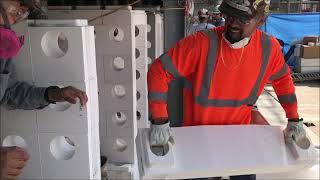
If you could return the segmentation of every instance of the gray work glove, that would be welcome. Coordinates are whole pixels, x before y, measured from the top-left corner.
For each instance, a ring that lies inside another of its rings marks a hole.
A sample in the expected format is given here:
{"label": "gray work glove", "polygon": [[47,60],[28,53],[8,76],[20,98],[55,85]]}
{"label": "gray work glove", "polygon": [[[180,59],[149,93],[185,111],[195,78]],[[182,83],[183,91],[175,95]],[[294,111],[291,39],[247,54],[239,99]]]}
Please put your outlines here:
{"label": "gray work glove", "polygon": [[156,124],[151,124],[150,134],[149,139],[151,147],[152,146],[162,146],[166,145],[169,141],[173,144],[174,142],[171,129],[169,125],[170,123],[168,122],[166,123],[158,125]]}
{"label": "gray work glove", "polygon": [[287,144],[289,144],[293,142],[293,141],[297,142],[302,139],[305,138],[306,138],[306,132],[303,126],[303,123],[302,118],[301,120],[295,121],[290,121],[289,119],[286,129],[284,130],[285,140]]}

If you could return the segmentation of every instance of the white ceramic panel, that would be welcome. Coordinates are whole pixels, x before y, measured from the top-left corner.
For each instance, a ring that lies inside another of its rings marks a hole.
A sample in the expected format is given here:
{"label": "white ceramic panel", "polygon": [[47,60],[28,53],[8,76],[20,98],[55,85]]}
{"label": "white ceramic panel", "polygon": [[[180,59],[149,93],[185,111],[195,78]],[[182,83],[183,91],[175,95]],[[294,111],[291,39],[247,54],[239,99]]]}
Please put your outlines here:
{"label": "white ceramic panel", "polygon": [[[55,133],[39,133],[40,141],[40,147],[43,170],[43,175],[44,179],[90,179],[90,174],[95,172],[90,172],[89,159],[89,151],[88,136],[84,134],[82,135],[63,134]],[[68,138],[68,140],[63,140],[64,136]]]}
{"label": "white ceramic panel", "polygon": [[31,110],[27,111],[21,110],[9,110],[4,107],[1,107],[1,133],[2,131],[21,133],[32,134],[37,132],[36,113],[35,111]]}
{"label": "white ceramic panel", "polygon": [[[249,125],[251,126],[229,125],[231,126],[197,126],[191,127],[173,128],[173,134],[175,138],[175,143],[172,147],[174,158],[174,166],[170,167],[144,168],[145,175],[144,178],[179,179],[224,176],[248,174],[259,174],[293,171],[302,168],[313,165],[318,162],[318,153],[311,153],[308,160],[300,161],[294,158],[292,154],[288,149],[284,142],[283,133],[281,127],[275,126]],[[161,163],[161,161],[154,159],[153,163]],[[310,148],[305,151],[315,151]]]}
{"label": "white ceramic panel", "polygon": [[132,163],[135,161],[134,158],[134,152],[135,154],[134,147],[134,140],[135,140],[133,136],[129,136],[131,137],[107,137],[102,139],[101,142],[101,153],[107,156],[110,163]]}
{"label": "white ceramic panel", "polygon": [[84,51],[85,35],[84,31],[85,27],[30,27],[30,43],[32,44],[31,49],[35,80],[36,82],[65,81],[85,81],[84,63],[87,59],[86,55]]}
{"label": "white ceramic panel", "polygon": [[18,37],[22,39],[23,45],[18,55],[13,58],[14,64],[16,65],[17,77],[20,80],[24,81],[33,82],[34,80],[33,75],[32,62],[31,64],[32,59],[32,55],[30,51],[31,46],[30,45],[30,34],[27,21],[22,21],[22,22],[15,24],[12,28],[16,33]]}

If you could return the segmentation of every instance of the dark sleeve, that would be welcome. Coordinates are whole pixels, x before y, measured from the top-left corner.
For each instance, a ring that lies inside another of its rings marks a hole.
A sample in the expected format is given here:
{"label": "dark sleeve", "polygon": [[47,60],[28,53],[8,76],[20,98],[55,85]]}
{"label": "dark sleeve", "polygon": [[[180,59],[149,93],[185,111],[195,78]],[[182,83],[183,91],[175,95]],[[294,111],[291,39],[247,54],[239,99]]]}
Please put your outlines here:
{"label": "dark sleeve", "polygon": [[44,96],[46,88],[41,87],[37,87],[26,82],[18,81],[15,67],[12,60],[0,60],[0,105],[4,105],[12,109],[37,109],[42,108],[49,105]]}

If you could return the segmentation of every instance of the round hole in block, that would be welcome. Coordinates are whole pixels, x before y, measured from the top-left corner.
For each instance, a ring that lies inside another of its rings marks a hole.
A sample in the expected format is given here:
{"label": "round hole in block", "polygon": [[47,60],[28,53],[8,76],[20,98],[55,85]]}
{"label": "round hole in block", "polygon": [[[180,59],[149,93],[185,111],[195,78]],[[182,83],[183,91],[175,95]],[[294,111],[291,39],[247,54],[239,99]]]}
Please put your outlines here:
{"label": "round hole in block", "polygon": [[137,100],[139,100],[141,96],[140,92],[138,91],[137,90],[136,95]]}
{"label": "round hole in block", "polygon": [[137,120],[140,120],[142,115],[141,114],[138,110],[136,113],[138,114],[136,114],[137,116]]}
{"label": "round hole in block", "polygon": [[56,111],[65,111],[69,109],[72,105],[71,103],[67,102],[57,102],[53,104],[49,104],[49,106],[50,108],[55,110]]}
{"label": "round hole in block", "polygon": [[152,31],[151,30],[152,28],[150,24],[147,24],[147,31],[148,33]]}
{"label": "round hole in block", "polygon": [[135,37],[139,36],[140,31],[139,30],[139,29],[136,25],[135,28]]}
{"label": "round hole in block", "polygon": [[122,112],[116,112],[115,115],[116,119],[115,117],[116,123],[117,124],[120,126],[124,125],[126,123],[127,119],[124,113]]}
{"label": "round hole in block", "polygon": [[17,135],[9,135],[5,137],[2,144],[3,147],[12,147],[14,146],[19,147],[25,149],[27,148],[27,144],[26,142],[21,136]]}
{"label": "round hole in block", "polygon": [[152,46],[150,41],[147,41],[147,48],[151,48],[151,46]]}
{"label": "round hole in block", "polygon": [[123,139],[119,138],[117,138],[115,142],[115,149],[120,152],[122,152],[126,150],[128,145],[127,146],[127,142]]}
{"label": "round hole in block", "polygon": [[169,151],[169,145],[167,144],[163,146],[151,146],[150,148],[152,153],[156,155],[157,156],[165,156]]}
{"label": "round hole in block", "polygon": [[49,31],[44,34],[41,40],[41,46],[43,51],[47,56],[55,58],[59,58],[63,57],[67,53],[69,45],[68,44],[68,40],[65,35],[59,32],[51,31]]}
{"label": "round hole in block", "polygon": [[140,56],[140,52],[136,47],[135,51],[135,55],[137,60]]}
{"label": "round hole in block", "polygon": [[125,96],[126,95],[126,91],[124,86],[122,85],[115,85],[113,88],[112,92],[113,96],[120,98]]}
{"label": "round hole in block", "polygon": [[55,159],[62,160],[70,160],[74,155],[76,150],[75,145],[75,144],[70,138],[63,136],[56,136],[50,143],[50,149],[51,153]]}
{"label": "round hole in block", "polygon": [[116,41],[114,42],[119,42],[123,41],[124,37],[124,33],[122,29],[118,27],[114,27],[116,28],[112,28],[109,32],[109,35],[110,39]]}
{"label": "round hole in block", "polygon": [[140,73],[137,69],[136,71],[136,79],[138,80],[140,77]]}
{"label": "round hole in block", "polygon": [[113,64],[113,68],[118,71],[119,71],[123,70],[125,65],[124,64],[124,59],[120,57],[116,57],[115,59],[114,57]]}

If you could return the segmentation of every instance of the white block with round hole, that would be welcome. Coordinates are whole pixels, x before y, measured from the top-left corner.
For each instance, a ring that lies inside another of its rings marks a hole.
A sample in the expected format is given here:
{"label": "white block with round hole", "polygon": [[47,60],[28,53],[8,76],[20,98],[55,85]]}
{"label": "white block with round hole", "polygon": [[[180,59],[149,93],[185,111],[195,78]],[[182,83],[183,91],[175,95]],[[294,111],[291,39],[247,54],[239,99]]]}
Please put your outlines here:
{"label": "white block with round hole", "polygon": [[[29,27],[32,58],[34,72],[35,82],[61,81],[70,82],[81,81],[85,81],[89,79],[89,74],[86,74],[85,69],[85,61],[93,61],[95,57],[91,57],[86,54],[85,50],[91,47],[87,47],[85,35],[86,35],[86,31],[91,31],[93,27]],[[45,67],[51,67],[49,68],[43,68]]]}
{"label": "white block with round hole", "polygon": [[119,82],[128,83],[132,84],[133,79],[132,74],[133,69],[134,71],[133,62],[133,56],[129,55],[105,55],[103,58],[103,68],[104,66],[103,75],[104,79],[103,84],[107,84],[115,82]]}
{"label": "white block with round hole", "polygon": [[[303,158],[307,153],[298,154],[304,161],[295,158],[289,148],[284,141],[283,131],[280,126],[258,125],[226,125],[224,126],[200,126],[173,128],[173,135],[175,139],[175,143],[172,147],[174,159],[174,166],[149,167],[144,165],[144,174],[143,179],[182,179],[193,178],[216,177],[235,175],[254,174],[262,174],[295,171],[312,166],[319,163],[319,151],[316,151],[312,146],[305,150],[309,154],[307,159]],[[162,164],[164,163],[154,158],[151,164]],[[144,153],[144,156],[148,156],[148,153]]]}
{"label": "white block with round hole", "polygon": [[[42,178],[41,173],[40,149],[39,148],[38,136],[37,134],[27,133],[22,131],[16,130],[13,131],[9,130],[1,130],[1,141],[2,139],[0,146],[7,147],[16,146],[25,149],[30,156],[30,158],[27,163],[26,167],[23,169],[23,173],[19,176],[19,179],[40,179]],[[24,127],[20,125],[21,129]]]}
{"label": "white block with round hole", "polygon": [[[149,142],[149,129],[142,129],[140,133],[141,133],[142,138],[141,139],[143,153],[142,151],[141,155],[142,153],[142,159],[144,168],[149,169],[160,168],[169,168],[174,166],[174,157],[172,145],[173,144],[169,143],[164,147],[163,147],[163,151],[161,153],[163,152],[165,154],[157,155],[156,149],[152,149]],[[155,147],[158,148],[162,148],[162,147]]]}
{"label": "white block with round hole", "polygon": [[147,91],[147,35],[147,16],[145,12],[143,11],[135,10],[134,13],[133,19],[135,27],[135,48],[136,66],[137,96],[137,120],[138,128],[145,128],[149,127],[148,114]]}
{"label": "white block with round hole", "polygon": [[137,46],[136,49],[138,53],[139,51],[139,56],[136,60],[136,70],[137,96],[137,118],[138,128],[148,128],[149,126],[149,122],[148,118],[149,114],[148,113],[147,86],[147,53],[146,44],[143,46]]}
{"label": "white block with round hole", "polygon": [[90,159],[91,159],[89,150],[88,137],[86,134],[79,135],[63,133],[40,133],[39,135],[41,155],[42,159],[42,164],[43,178],[46,179],[95,179],[99,178],[99,169],[91,169],[90,164]]}
{"label": "white block with round hole", "polygon": [[113,163],[122,163],[126,164],[126,163],[130,164],[134,163],[135,159],[134,159],[136,151],[135,152],[134,144],[135,140],[132,140],[132,137],[126,136],[121,137],[123,136],[111,137],[109,136],[105,138],[102,138],[101,143],[101,154],[105,155],[107,156],[109,161]]}
{"label": "white block with round hole", "polygon": [[152,60],[159,57],[164,51],[164,35],[163,18],[161,14],[157,13],[148,13],[147,16],[148,26],[147,24],[148,38],[148,45],[149,43],[148,52],[148,57]]}
{"label": "white block with round hole", "polygon": [[135,38],[136,42],[135,45],[138,46],[145,46],[147,35],[147,16],[145,12],[145,11],[138,10],[134,10],[133,13],[133,20],[135,27]]}

